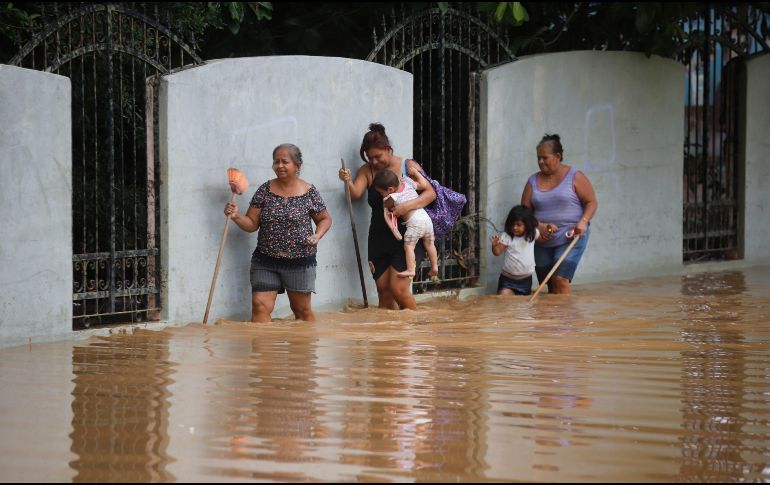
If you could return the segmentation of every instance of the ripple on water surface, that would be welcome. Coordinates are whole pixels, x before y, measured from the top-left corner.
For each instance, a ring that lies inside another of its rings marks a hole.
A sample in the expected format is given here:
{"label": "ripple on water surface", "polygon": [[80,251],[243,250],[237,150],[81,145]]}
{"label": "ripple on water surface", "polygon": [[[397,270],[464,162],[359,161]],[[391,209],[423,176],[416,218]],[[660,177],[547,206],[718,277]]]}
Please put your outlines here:
{"label": "ripple on water surface", "polygon": [[725,481],[770,479],[770,271],[757,269],[576,286],[572,296],[543,295],[533,304],[525,298],[489,296],[460,301],[434,301],[413,312],[355,309],[318,315],[318,322],[278,321],[260,326],[228,321],[91,339],[88,343],[58,343],[0,351],[0,428],[0,479],[7,481],[233,481],[246,479],[276,481]]}

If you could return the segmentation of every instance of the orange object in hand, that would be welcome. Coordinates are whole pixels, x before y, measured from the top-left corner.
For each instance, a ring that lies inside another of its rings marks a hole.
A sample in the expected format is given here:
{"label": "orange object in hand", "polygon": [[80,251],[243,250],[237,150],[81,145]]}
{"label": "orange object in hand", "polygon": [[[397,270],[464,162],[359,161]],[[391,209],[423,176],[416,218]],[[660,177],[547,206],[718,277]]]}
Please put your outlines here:
{"label": "orange object in hand", "polygon": [[227,170],[228,182],[233,193],[239,195],[243,194],[249,187],[249,183],[247,179],[243,173],[239,170],[235,168],[228,168]]}
{"label": "orange object in hand", "polygon": [[[232,215],[228,214],[218,253],[207,304],[203,320],[206,325],[208,318],[221,261],[222,255],[230,224],[231,216]],[[236,195],[241,195],[248,189],[249,183],[247,179],[240,170],[233,168],[227,168],[228,181],[232,194],[228,203],[232,203]]]}

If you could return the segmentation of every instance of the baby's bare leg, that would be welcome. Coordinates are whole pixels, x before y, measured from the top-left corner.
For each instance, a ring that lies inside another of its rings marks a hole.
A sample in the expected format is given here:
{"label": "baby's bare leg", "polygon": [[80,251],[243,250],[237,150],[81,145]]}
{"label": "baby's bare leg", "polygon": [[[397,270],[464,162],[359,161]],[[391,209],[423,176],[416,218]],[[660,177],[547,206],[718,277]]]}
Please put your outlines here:
{"label": "baby's bare leg", "polygon": [[410,278],[415,276],[415,245],[412,245],[405,243],[404,248],[406,260],[406,270],[396,274],[400,277],[408,277]]}
{"label": "baby's bare leg", "polygon": [[434,242],[428,238],[424,238],[423,243],[428,255],[431,265],[431,269],[428,274],[429,276],[433,277],[438,275],[437,252]]}

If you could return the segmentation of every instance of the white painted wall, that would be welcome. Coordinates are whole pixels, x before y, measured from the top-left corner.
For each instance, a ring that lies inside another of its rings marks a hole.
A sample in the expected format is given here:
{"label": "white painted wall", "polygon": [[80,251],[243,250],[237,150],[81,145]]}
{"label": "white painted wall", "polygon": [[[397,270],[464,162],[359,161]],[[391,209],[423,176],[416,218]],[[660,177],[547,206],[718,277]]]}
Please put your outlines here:
{"label": "white painted wall", "polygon": [[[588,246],[575,277],[575,283],[670,272],[682,265],[682,201],[684,68],[676,62],[639,53],[580,51],[532,56],[487,71],[482,75],[481,108],[481,186],[488,189],[480,204],[488,216],[501,230],[509,208],[519,203],[527,178],[537,171],[536,146],[545,133],[559,133],[565,151],[565,163],[581,170],[593,184],[599,204]],[[482,233],[488,290],[495,291],[503,257],[493,257],[488,241],[493,231],[490,227]]]}
{"label": "white painted wall", "polygon": [[[164,319],[175,322],[202,321],[225,220],[223,209],[230,195],[225,170],[232,166],[241,169],[252,183],[248,193],[237,198],[240,212],[244,213],[254,192],[264,181],[273,178],[271,152],[279,143],[294,143],[302,150],[304,162],[301,177],[318,188],[334,220],[331,230],[319,245],[316,290],[312,303],[316,310],[337,309],[349,299],[362,300],[351,229],[343,187],[337,176],[341,157],[354,169],[362,164],[358,154],[363,135],[372,121],[383,122],[397,154],[410,157],[412,144],[412,74],[370,62],[349,59],[295,56],[219,60],[166,77],[161,85],[161,138],[162,192],[161,239],[165,289],[163,299]],[[233,225],[230,229],[209,319],[210,323],[219,318],[250,319],[250,306],[249,257],[257,242],[257,233],[247,234]],[[366,244],[370,211],[363,199],[353,204],[370,303],[376,304],[376,290],[366,262]],[[279,296],[274,317],[291,315],[286,295]]]}
{"label": "white painted wall", "polygon": [[767,54],[750,60],[746,62],[746,101],[744,158],[745,162],[745,194],[744,237],[744,258],[748,261],[765,262],[770,261],[770,136],[770,63],[770,55]]}
{"label": "white painted wall", "polygon": [[72,332],[72,289],[71,140],[71,108],[70,81],[67,77],[0,64],[0,339],[0,348],[35,341],[56,340]]}

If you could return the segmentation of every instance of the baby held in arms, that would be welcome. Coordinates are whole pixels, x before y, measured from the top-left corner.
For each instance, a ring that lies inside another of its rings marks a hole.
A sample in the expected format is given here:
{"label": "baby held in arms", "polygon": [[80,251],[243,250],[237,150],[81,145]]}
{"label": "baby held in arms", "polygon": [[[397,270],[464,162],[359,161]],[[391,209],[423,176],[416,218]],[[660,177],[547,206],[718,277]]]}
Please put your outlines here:
{"label": "baby held in arms", "polygon": [[[381,170],[374,177],[372,185],[383,198],[384,214],[386,222],[396,238],[401,240],[402,238],[397,226],[397,219],[390,209],[396,206],[417,198],[418,190],[422,191],[430,184],[416,169],[411,168],[401,182],[396,174],[389,170]],[[401,277],[414,277],[416,268],[415,259],[415,247],[418,241],[422,240],[429,257],[431,268],[429,276],[434,277],[438,276],[437,253],[434,243],[434,233],[433,224],[427,213],[423,208],[408,211],[403,216],[407,229],[403,237],[406,260],[406,270],[397,274]]]}

